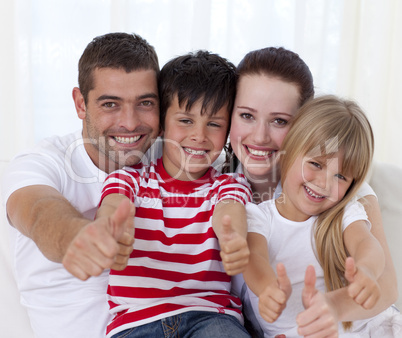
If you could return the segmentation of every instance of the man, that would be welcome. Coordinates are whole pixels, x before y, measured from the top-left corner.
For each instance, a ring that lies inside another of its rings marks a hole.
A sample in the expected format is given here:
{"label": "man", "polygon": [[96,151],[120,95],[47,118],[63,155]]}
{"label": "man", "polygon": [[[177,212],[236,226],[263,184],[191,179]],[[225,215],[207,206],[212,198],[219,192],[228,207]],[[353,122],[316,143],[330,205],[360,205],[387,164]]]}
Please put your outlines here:
{"label": "man", "polygon": [[2,192],[10,224],[18,230],[15,245],[15,270],[22,303],[26,306],[35,335],[40,338],[53,337],[104,337],[106,324],[110,320],[106,300],[106,292],[109,268],[124,269],[132,249],[133,238],[132,234],[133,216],[129,204],[122,205],[113,216],[93,221],[99,200],[103,181],[107,174],[125,165],[137,164],[159,134],[159,107],[157,81],[159,70],[158,60],[154,48],[139,36],[122,33],[112,33],[95,38],[86,48],[79,62],[79,88],[73,88],[73,97],[78,116],[83,122],[82,131],[64,136],[46,139],[34,148],[20,154],[13,160],[3,177]]}

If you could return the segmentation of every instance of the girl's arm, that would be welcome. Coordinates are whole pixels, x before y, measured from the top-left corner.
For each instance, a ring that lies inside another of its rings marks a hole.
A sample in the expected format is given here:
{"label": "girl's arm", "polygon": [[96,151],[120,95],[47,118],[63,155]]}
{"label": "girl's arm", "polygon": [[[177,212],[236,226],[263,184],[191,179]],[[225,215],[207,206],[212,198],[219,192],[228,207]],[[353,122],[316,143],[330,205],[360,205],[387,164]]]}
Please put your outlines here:
{"label": "girl's arm", "polygon": [[[396,275],[395,270],[387,242],[382,223],[380,208],[377,200],[375,196],[369,195],[360,200],[365,208],[369,220],[372,225],[371,232],[381,245],[385,258],[385,267],[383,272],[377,281],[381,291],[379,300],[374,307],[369,310],[365,309],[354,301],[348,294],[348,288],[346,287],[326,293],[321,306],[336,314],[336,318],[340,321],[352,321],[370,318],[380,313],[392,305],[396,300],[398,296]],[[320,325],[318,321],[314,321],[308,307],[307,309],[298,315],[299,333],[303,335],[313,334]]]}
{"label": "girl's arm", "polygon": [[256,233],[249,233],[247,239],[250,250],[250,261],[243,275],[246,283],[253,293],[259,297],[259,311],[262,318],[271,323],[275,321],[286,307],[286,303],[291,293],[291,285],[286,273],[284,265],[280,263],[277,266],[277,270],[278,278],[269,262],[269,256],[266,238],[260,234]]}
{"label": "girl's arm", "polygon": [[243,272],[249,261],[249,250],[246,239],[247,233],[247,220],[245,206],[241,203],[232,199],[226,199],[219,202],[215,207],[212,218],[212,225],[219,242],[221,249],[220,253],[225,270],[228,275],[234,275]]}
{"label": "girl's arm", "polygon": [[385,258],[383,250],[376,238],[371,234],[364,221],[356,221],[349,225],[344,231],[343,236],[345,245],[351,257],[347,257],[345,276],[350,283],[348,287],[348,295],[358,304],[367,309],[371,309],[377,302],[380,296],[380,289],[377,280],[384,271],[385,262]]}

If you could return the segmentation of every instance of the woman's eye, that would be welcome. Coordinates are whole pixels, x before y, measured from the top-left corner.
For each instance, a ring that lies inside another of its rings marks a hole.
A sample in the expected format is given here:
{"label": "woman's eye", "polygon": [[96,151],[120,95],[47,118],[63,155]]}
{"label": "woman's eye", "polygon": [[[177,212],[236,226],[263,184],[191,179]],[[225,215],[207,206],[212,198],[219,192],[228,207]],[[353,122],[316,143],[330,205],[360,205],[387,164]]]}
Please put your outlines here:
{"label": "woman's eye", "polygon": [[284,119],[280,118],[276,118],[274,121],[274,123],[280,126],[286,126],[288,123],[288,121]]}
{"label": "woman's eye", "polygon": [[248,113],[242,113],[241,112],[240,117],[244,119],[249,120],[253,119],[253,115],[252,115]]}

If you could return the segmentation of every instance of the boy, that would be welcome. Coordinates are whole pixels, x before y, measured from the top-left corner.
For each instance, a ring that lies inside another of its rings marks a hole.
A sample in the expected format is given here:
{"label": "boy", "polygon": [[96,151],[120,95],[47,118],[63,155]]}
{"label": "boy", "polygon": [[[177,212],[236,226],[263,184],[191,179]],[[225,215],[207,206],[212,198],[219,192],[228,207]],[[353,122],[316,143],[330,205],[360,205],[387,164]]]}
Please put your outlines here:
{"label": "boy", "polygon": [[129,199],[135,204],[135,238],[134,249],[126,269],[122,271],[111,271],[108,292],[109,305],[114,318],[107,328],[107,337],[124,337],[189,336],[250,337],[242,326],[241,305],[240,300],[230,294],[231,275],[242,272],[247,264],[249,253],[246,240],[247,228],[244,204],[251,199],[251,193],[243,176],[223,175],[210,166],[219,156],[227,138],[236,85],[235,67],[225,59],[205,51],[174,58],[161,69],[159,84],[161,123],[164,135],[163,153],[161,158],[147,166],[129,167],[111,174],[105,181],[98,217],[111,215]]}

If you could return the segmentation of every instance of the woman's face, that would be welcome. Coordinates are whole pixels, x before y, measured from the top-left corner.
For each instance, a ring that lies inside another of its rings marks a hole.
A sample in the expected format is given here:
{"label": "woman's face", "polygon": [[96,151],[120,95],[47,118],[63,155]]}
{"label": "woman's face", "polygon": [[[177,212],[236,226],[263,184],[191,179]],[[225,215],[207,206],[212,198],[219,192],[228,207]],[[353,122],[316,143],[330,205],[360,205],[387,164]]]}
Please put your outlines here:
{"label": "woman's face", "polygon": [[230,134],[230,141],[235,154],[242,164],[250,179],[269,179],[269,174],[277,171],[278,151],[290,127],[292,121],[299,107],[299,91],[297,85],[264,75],[247,75],[239,78],[238,88],[232,118]]}

